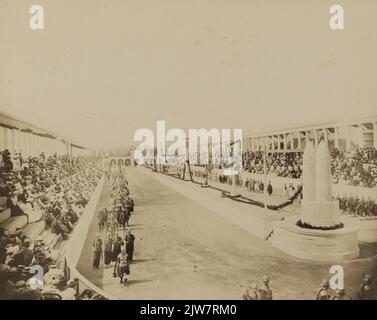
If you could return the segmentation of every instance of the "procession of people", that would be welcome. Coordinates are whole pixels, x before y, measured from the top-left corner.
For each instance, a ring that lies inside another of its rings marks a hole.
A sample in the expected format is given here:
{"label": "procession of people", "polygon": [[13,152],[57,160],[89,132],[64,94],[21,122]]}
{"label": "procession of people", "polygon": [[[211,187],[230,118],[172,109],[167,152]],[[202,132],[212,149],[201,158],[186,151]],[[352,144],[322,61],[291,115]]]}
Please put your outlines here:
{"label": "procession of people", "polygon": [[130,195],[128,183],[123,170],[118,170],[113,174],[110,169],[107,172],[108,181],[111,185],[110,198],[108,207],[101,208],[98,213],[98,231],[95,239],[93,243],[93,268],[99,269],[101,262],[107,268],[114,264],[113,278],[119,277],[121,283],[126,283],[130,274],[130,265],[133,259],[135,237],[129,227],[129,221],[134,210],[134,202]]}

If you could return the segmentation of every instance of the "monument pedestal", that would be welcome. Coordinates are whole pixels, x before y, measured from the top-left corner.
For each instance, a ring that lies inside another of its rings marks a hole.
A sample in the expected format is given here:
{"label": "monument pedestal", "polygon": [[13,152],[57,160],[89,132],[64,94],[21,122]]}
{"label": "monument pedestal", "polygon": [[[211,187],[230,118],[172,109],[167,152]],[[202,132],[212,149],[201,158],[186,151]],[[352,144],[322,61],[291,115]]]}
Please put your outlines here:
{"label": "monument pedestal", "polygon": [[359,257],[359,248],[357,243],[358,239],[358,231],[356,227],[346,225],[342,228],[334,230],[321,230],[302,228],[296,225],[297,221],[301,218],[298,216],[292,216],[280,221],[273,223],[273,233],[272,242],[273,246],[286,253],[292,256],[304,259],[319,261],[337,261],[353,259]]}
{"label": "monument pedestal", "polygon": [[330,227],[335,226],[340,224],[339,209],[339,204],[337,200],[323,201],[319,202],[315,201],[308,201],[304,199],[301,202],[301,222],[309,224],[315,227]]}

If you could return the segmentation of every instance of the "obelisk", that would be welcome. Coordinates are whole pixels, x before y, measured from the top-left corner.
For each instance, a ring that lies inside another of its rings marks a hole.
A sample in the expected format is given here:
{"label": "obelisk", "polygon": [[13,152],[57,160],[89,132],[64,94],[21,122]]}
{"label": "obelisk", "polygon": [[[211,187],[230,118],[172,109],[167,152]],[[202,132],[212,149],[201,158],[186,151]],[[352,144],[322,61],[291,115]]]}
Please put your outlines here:
{"label": "obelisk", "polygon": [[303,172],[303,196],[301,212],[301,221],[313,227],[320,228],[329,228],[334,227],[340,224],[339,205],[338,201],[332,199],[331,159],[327,141],[322,141],[316,149],[316,151],[311,141],[308,143],[305,149],[304,155]]}
{"label": "obelisk", "polygon": [[301,211],[301,221],[305,223],[310,224],[311,219],[311,210],[305,210],[306,207],[310,208],[315,198],[315,148],[313,142],[307,139],[305,148],[303,156],[303,198],[301,204],[303,209]]}

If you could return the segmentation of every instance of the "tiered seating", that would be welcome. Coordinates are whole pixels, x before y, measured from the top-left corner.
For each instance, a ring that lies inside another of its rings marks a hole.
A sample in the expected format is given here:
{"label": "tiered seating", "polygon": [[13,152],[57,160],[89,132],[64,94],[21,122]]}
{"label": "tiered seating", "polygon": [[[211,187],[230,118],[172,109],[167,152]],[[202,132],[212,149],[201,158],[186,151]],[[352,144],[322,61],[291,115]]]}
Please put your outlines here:
{"label": "tiered seating", "polygon": [[[11,171],[4,172],[4,168],[0,168],[1,180],[1,202],[3,210],[0,214],[3,220],[0,224],[0,272],[8,274],[10,268],[17,269],[17,274],[10,274],[8,279],[2,275],[0,279],[0,299],[5,298],[17,299],[12,292],[11,288],[17,282],[30,278],[29,267],[33,265],[39,265],[44,268],[45,276],[45,289],[54,294],[58,290],[53,283],[54,273],[59,273],[59,277],[64,281],[64,274],[53,265],[57,262],[62,241],[68,237],[100,179],[101,171],[95,159],[88,158],[82,159],[53,156],[47,159],[43,157],[26,159],[22,162],[27,164],[18,174]],[[27,295],[34,293],[30,299],[41,298],[39,291],[30,292],[29,287],[23,283],[20,293]],[[10,208],[6,208],[8,203]]]}

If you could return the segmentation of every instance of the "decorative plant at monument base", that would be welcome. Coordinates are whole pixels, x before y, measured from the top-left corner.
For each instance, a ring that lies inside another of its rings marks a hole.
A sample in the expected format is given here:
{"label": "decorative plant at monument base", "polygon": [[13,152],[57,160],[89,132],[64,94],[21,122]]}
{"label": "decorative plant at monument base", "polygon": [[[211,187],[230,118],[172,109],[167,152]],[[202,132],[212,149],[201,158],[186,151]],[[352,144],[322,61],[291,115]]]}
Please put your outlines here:
{"label": "decorative plant at monument base", "polygon": [[334,226],[326,227],[317,226],[313,226],[307,223],[305,223],[300,220],[295,224],[298,226],[302,228],[317,230],[333,230],[340,229],[344,227],[344,224],[342,223],[340,223]]}

